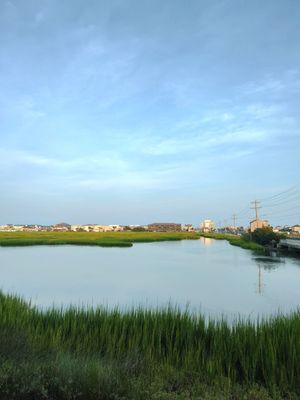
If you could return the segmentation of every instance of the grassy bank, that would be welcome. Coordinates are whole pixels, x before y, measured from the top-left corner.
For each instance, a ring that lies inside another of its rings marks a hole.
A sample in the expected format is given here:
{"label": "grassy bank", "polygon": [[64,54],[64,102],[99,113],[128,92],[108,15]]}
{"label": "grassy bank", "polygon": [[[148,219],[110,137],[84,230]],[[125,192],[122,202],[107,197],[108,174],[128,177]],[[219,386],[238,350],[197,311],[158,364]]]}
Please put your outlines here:
{"label": "grassy bank", "polygon": [[169,233],[155,232],[107,232],[103,233],[81,232],[0,232],[0,246],[23,246],[46,245],[69,245],[111,247],[130,247],[135,243],[141,243],[167,241],[174,241],[188,239],[198,239],[200,236],[220,240],[226,240],[232,245],[260,253],[265,253],[264,247],[253,242],[244,240],[240,237],[228,234],[210,233],[182,232],[173,232]]}
{"label": "grassy bank", "polygon": [[107,232],[103,233],[81,232],[0,232],[0,246],[22,246],[45,245],[81,245],[108,247],[130,247],[134,243],[140,243],[166,241],[170,241],[188,239],[196,239],[200,236],[196,233],[176,232],[172,233],[148,232]]}
{"label": "grassy bank", "polygon": [[212,238],[218,240],[226,240],[232,245],[240,247],[244,249],[251,250],[261,254],[265,253],[265,248],[261,245],[254,242],[245,240],[241,237],[234,235],[229,234],[211,233],[200,233],[200,236],[208,238]]}
{"label": "grassy bank", "polygon": [[65,311],[57,310],[41,311],[16,298],[0,294],[0,399],[85,399],[124,399],[169,399],[245,399],[297,399],[300,395],[300,312],[295,313],[287,317],[279,316],[256,325],[249,322],[238,322],[230,328],[225,321],[205,323],[204,318],[170,308],[156,311],[134,310],[123,313],[117,310],[96,309],[82,310],[74,308]]}

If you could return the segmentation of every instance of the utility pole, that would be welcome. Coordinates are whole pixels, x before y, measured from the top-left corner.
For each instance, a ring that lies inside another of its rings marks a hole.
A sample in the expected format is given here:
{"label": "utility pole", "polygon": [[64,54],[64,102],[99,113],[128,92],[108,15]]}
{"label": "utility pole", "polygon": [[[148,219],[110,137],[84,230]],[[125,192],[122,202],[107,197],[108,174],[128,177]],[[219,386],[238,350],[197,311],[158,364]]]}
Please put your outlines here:
{"label": "utility pole", "polygon": [[260,202],[261,201],[256,200],[252,202],[251,203],[251,204],[255,204],[253,205],[255,206],[250,208],[255,210],[256,220],[259,220],[259,211],[257,210],[261,209]]}
{"label": "utility pole", "polygon": [[237,215],[235,214],[234,213],[232,217],[233,219],[233,227],[235,231],[236,229],[236,225]]}

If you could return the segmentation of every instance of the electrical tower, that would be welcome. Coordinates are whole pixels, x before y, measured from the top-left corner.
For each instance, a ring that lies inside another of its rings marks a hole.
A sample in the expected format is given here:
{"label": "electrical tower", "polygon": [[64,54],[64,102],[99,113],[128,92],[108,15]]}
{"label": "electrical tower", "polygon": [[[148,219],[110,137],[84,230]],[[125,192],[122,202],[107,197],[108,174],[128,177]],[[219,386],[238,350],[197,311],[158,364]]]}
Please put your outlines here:
{"label": "electrical tower", "polygon": [[250,203],[254,205],[255,206],[250,208],[252,209],[256,210],[255,211],[256,220],[259,220],[259,211],[257,210],[261,209],[260,202],[261,201],[256,200]]}

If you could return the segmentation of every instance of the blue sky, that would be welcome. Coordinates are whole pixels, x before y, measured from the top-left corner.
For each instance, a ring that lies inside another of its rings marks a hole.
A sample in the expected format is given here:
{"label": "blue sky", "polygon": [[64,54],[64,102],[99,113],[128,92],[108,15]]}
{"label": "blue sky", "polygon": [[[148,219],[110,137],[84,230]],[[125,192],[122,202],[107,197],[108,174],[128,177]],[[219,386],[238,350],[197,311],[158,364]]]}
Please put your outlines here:
{"label": "blue sky", "polygon": [[[297,0],[231,1],[198,0],[186,2],[174,0],[157,1],[136,0],[118,1],[2,0],[0,4],[0,223],[52,223],[63,220],[75,223],[107,223],[134,224],[158,221],[190,222],[197,224],[204,218],[230,222],[231,215],[250,206],[252,200],[271,196],[299,182],[300,152],[300,4]],[[261,211],[274,223],[292,223],[300,220],[299,200],[294,204],[286,203],[271,212],[265,206]],[[239,222],[245,224],[252,214],[251,210],[243,214]]]}

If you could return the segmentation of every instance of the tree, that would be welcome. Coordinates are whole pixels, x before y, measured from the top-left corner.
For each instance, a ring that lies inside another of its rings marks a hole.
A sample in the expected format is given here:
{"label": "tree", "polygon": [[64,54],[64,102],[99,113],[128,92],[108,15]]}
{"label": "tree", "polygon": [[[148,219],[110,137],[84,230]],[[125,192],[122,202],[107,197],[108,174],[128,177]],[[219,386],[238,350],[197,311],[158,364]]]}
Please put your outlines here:
{"label": "tree", "polygon": [[280,236],[274,232],[273,231],[271,227],[266,227],[262,228],[259,228],[254,231],[251,235],[251,240],[259,244],[263,245],[267,245],[271,243],[272,241],[279,242],[280,238]]}

